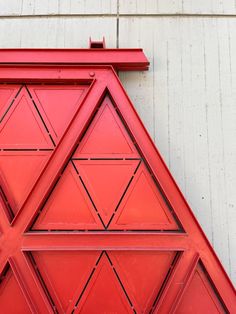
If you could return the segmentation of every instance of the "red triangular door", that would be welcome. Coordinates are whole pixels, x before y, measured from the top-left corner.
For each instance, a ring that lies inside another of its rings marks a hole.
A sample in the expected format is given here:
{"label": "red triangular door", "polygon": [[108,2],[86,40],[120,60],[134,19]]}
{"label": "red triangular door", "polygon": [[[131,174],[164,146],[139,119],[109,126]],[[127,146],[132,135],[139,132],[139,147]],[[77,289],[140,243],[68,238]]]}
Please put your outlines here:
{"label": "red triangular door", "polygon": [[[0,88],[0,247],[0,313],[84,313],[115,313],[119,314],[128,313],[178,313],[182,314],[209,313],[236,313],[235,291],[210,245],[144,127],[111,66],[107,67],[103,64],[91,70],[91,66],[65,66],[25,68],[22,75],[20,68],[18,74],[24,77],[22,85],[4,83]],[[92,55],[99,53],[101,58],[103,49],[94,49]],[[129,70],[129,63],[124,63],[124,68]]]}

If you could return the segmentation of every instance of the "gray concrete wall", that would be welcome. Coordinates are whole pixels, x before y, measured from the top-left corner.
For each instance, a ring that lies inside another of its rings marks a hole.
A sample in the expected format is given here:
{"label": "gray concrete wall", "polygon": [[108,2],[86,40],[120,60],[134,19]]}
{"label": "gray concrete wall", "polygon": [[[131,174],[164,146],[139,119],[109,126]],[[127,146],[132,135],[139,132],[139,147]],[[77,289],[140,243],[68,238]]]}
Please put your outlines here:
{"label": "gray concrete wall", "polygon": [[151,62],[150,72],[121,73],[120,77],[147,128],[163,156],[177,182],[231,278],[236,284],[236,72],[236,2],[231,0],[98,0],[0,0],[0,47],[87,47],[89,35],[94,39],[106,38],[107,47],[142,47]]}

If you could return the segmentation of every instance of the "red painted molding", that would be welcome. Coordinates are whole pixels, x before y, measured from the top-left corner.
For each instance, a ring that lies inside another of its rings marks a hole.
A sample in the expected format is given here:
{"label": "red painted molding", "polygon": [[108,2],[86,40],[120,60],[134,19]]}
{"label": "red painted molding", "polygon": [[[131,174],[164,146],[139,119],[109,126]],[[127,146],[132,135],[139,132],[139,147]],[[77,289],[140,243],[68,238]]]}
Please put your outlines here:
{"label": "red painted molding", "polygon": [[116,71],[127,71],[148,70],[149,63],[142,49],[102,49],[44,49],[14,49],[0,49],[0,64],[38,64],[47,64],[88,65],[92,66],[97,65],[112,65]]}

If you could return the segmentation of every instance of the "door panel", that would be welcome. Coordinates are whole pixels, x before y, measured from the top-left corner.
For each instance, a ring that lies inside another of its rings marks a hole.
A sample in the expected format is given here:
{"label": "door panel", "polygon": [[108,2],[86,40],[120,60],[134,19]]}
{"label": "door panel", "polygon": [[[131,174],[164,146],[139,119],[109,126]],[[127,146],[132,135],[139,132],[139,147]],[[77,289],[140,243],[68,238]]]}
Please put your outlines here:
{"label": "door panel", "polygon": [[[11,301],[13,296],[19,313],[193,313],[197,307],[199,312],[225,313],[234,308],[234,301],[228,301],[225,291],[232,297],[233,293],[229,288],[227,279],[186,203],[123,90],[117,77],[111,68],[94,69],[93,75],[82,67],[43,70],[40,66],[34,72],[26,68],[25,72],[16,74],[32,77],[30,80],[0,84],[0,202],[0,306],[3,313],[14,313],[14,307]],[[48,72],[54,79],[51,83]],[[85,74],[91,78],[82,79]]]}

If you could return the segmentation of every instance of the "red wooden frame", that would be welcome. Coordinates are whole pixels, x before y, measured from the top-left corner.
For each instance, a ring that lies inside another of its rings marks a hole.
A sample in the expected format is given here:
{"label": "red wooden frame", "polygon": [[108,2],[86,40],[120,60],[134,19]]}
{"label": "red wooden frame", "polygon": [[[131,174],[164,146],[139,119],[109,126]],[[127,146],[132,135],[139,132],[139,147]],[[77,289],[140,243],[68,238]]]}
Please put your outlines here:
{"label": "red wooden frame", "polygon": [[[89,89],[80,106],[59,142],[20,211],[10,223],[7,218],[4,211],[0,209],[0,225],[1,229],[0,246],[0,274],[8,262],[17,279],[28,302],[32,312],[51,313],[52,309],[44,294],[30,262],[26,256],[26,252],[45,250],[134,250],[140,249],[145,250],[175,251],[181,254],[154,310],[157,313],[174,313],[181,300],[184,290],[198,262],[201,261],[229,313],[236,313],[236,307],[235,290],[206,237],[151,139],[144,127],[136,111],[130,101],[115,71],[122,70],[148,70],[148,62],[141,49],[67,49],[63,50],[35,49],[7,49],[0,51],[0,82],[17,83],[35,83],[39,82],[54,83],[66,83],[76,82],[90,85]],[[36,233],[28,230],[37,212],[75,148],[81,135],[89,124],[98,105],[106,94],[109,94],[123,120],[139,147],[142,158],[146,161],[159,184],[161,189],[181,222],[184,232],[128,232],[121,234],[117,232],[89,232],[85,233],[75,232],[46,232]],[[0,207],[5,208],[4,200],[0,199],[1,203]]]}

